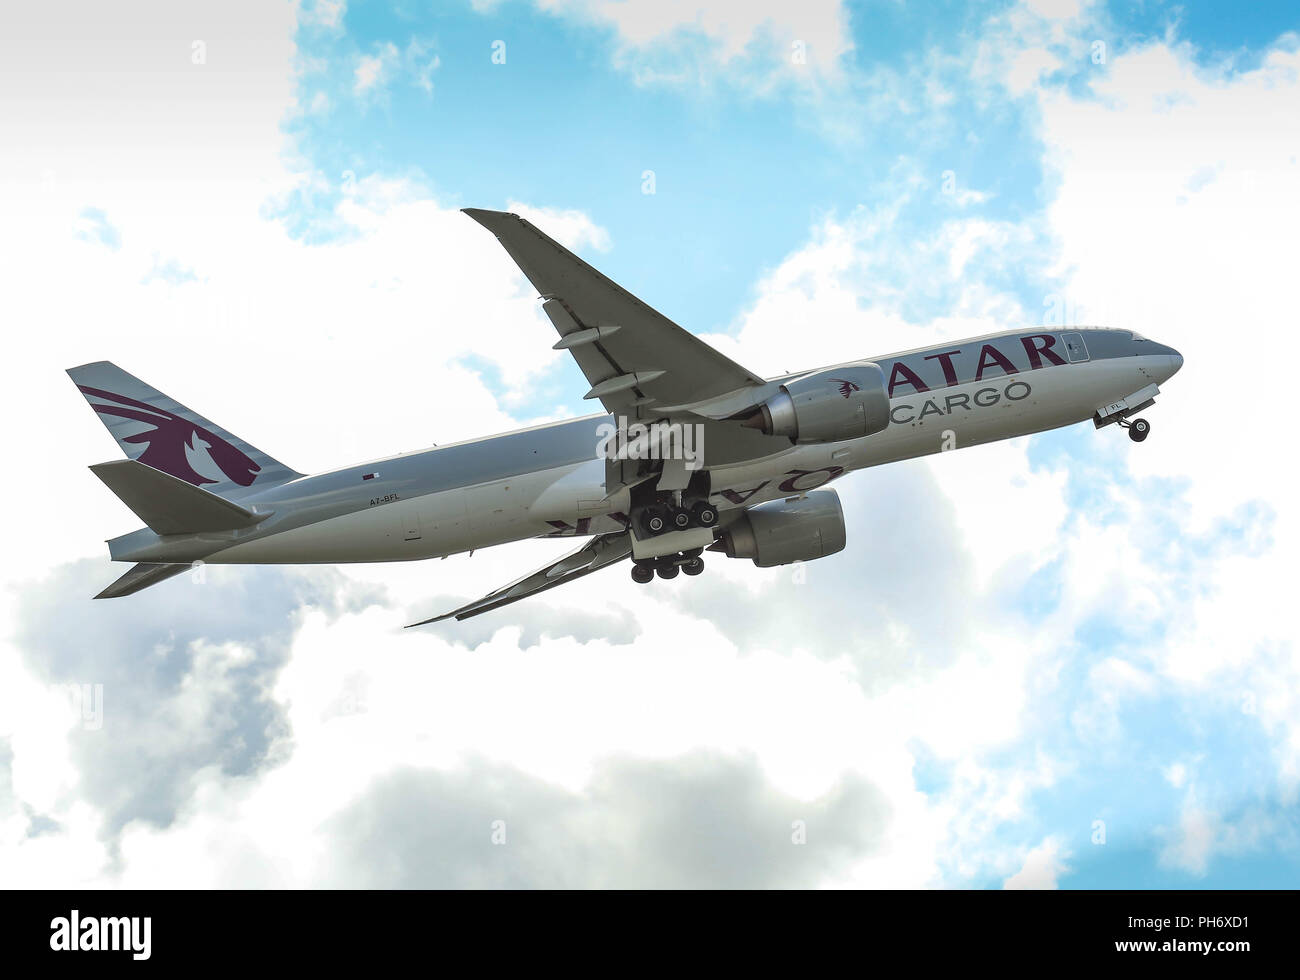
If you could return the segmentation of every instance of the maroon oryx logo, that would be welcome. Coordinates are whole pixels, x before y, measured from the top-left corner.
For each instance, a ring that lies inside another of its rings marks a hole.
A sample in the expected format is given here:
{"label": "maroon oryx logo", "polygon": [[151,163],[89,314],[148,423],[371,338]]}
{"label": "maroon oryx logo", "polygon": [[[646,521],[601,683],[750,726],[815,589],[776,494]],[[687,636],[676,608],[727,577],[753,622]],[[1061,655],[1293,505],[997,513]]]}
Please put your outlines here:
{"label": "maroon oryx logo", "polygon": [[198,452],[204,447],[212,461],[229,480],[241,486],[251,485],[261,467],[240,450],[209,430],[173,413],[127,397],[80,384],[79,389],[89,398],[109,400],[118,404],[91,404],[97,413],[151,424],[155,428],[121,439],[127,443],[145,443],[146,449],[136,460],[197,486],[220,482],[198,473],[190,464],[188,452]]}
{"label": "maroon oryx logo", "polygon": [[851,381],[842,379],[828,379],[832,383],[838,384],[838,390],[845,399],[849,399],[853,393],[861,390],[859,385]]}

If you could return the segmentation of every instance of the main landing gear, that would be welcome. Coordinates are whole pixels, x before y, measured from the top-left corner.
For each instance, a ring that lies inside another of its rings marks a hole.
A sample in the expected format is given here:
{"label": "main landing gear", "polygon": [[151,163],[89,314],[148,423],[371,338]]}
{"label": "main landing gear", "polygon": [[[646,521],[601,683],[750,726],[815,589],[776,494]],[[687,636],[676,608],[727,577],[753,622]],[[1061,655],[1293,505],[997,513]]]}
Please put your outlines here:
{"label": "main landing gear", "polygon": [[663,579],[674,579],[681,571],[690,576],[700,575],[704,569],[704,562],[701,556],[702,549],[693,549],[686,552],[653,558],[635,559],[631,574],[632,579],[639,584],[647,584],[657,575]]}
{"label": "main landing gear", "polygon": [[1150,424],[1144,419],[1138,418],[1130,421],[1126,420],[1119,420],[1117,425],[1128,430],[1130,439],[1135,442],[1139,443],[1144,441],[1148,437],[1150,430]]}
{"label": "main landing gear", "polygon": [[718,510],[706,500],[701,500],[688,507],[680,506],[671,500],[647,505],[641,510],[640,517],[641,528],[651,537],[673,530],[685,530],[695,527],[712,527],[718,523]]}
{"label": "main landing gear", "polygon": [[718,525],[720,517],[717,506],[710,502],[707,474],[701,472],[693,475],[685,489],[656,491],[648,483],[635,488],[629,515],[638,553],[645,557],[635,557],[631,575],[635,583],[646,584],[656,577],[672,580],[682,573],[692,577],[703,573],[704,562],[701,556],[704,546],[716,536],[711,530]]}

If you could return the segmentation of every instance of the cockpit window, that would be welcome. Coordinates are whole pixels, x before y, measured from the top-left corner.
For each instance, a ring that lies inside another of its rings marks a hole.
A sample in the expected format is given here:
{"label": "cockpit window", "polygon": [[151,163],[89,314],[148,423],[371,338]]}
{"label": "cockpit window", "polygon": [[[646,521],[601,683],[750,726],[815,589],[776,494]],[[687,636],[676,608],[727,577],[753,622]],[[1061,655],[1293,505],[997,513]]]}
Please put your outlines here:
{"label": "cockpit window", "polygon": [[1135,341],[1146,341],[1149,339],[1144,336],[1136,331],[1130,331],[1131,335],[1131,339]]}

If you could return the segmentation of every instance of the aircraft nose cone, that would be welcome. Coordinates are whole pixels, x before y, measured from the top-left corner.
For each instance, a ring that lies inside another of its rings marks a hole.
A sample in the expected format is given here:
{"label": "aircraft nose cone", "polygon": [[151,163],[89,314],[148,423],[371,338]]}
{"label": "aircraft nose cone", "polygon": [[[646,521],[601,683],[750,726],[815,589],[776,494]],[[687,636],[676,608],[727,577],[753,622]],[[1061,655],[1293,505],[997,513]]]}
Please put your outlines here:
{"label": "aircraft nose cone", "polygon": [[1181,354],[1176,351],[1168,355],[1169,365],[1169,376],[1171,377],[1179,371],[1183,365],[1183,358]]}

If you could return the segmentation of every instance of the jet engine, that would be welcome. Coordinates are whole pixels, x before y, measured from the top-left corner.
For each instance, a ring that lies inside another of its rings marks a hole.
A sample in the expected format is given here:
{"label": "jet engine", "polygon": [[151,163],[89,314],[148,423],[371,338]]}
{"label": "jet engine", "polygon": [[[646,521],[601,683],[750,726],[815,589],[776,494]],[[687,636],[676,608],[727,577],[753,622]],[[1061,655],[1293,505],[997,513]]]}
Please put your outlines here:
{"label": "jet engine", "polygon": [[800,377],[782,384],[778,392],[759,405],[741,424],[769,435],[785,436],[799,443],[822,443],[858,438],[883,430],[889,423],[890,404],[883,370],[875,362],[855,362]]}
{"label": "jet engine", "polygon": [[722,550],[730,558],[750,558],[758,567],[769,567],[816,559],[839,552],[845,547],[846,535],[841,504],[835,490],[818,490],[798,499],[773,501],[755,506],[725,528],[711,550]]}

